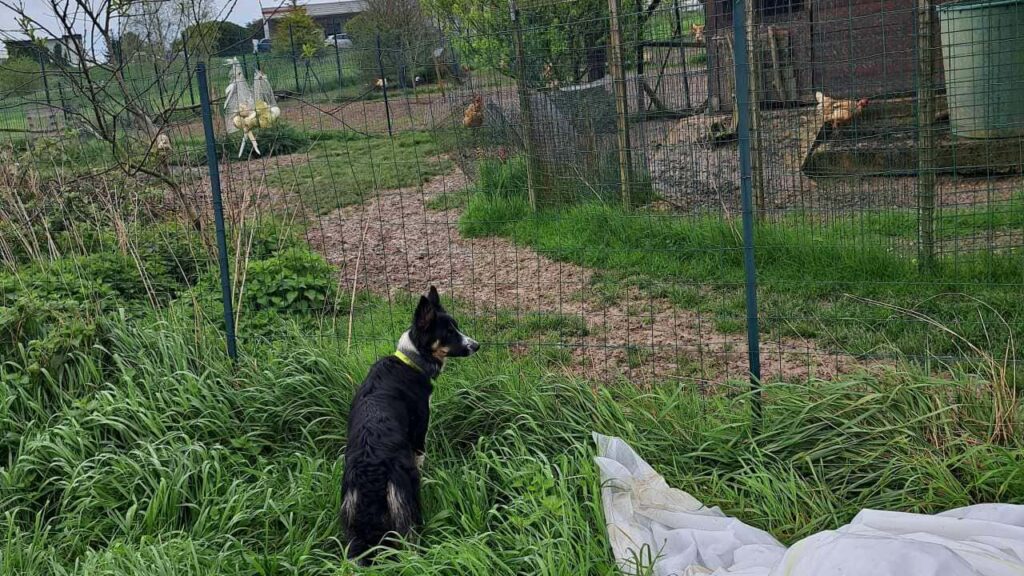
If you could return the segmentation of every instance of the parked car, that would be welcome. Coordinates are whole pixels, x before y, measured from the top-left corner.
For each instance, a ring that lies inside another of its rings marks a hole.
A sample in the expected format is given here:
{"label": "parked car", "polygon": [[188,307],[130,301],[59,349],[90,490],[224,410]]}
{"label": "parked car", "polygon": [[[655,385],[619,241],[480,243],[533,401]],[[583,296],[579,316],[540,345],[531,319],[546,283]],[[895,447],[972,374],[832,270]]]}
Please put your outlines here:
{"label": "parked car", "polygon": [[269,53],[271,50],[271,41],[269,38],[265,38],[258,41],[255,46],[255,51],[258,53]]}
{"label": "parked car", "polygon": [[339,49],[351,48],[353,44],[347,33],[328,35],[325,40],[325,45],[335,47]]}

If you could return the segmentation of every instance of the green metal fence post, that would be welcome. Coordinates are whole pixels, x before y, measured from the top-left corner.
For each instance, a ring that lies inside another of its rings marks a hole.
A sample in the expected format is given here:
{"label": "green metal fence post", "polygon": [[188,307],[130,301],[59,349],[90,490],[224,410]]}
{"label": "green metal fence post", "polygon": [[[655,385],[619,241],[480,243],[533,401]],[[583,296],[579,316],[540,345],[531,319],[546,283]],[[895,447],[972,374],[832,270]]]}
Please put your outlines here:
{"label": "green metal fence post", "polygon": [[337,78],[339,87],[343,85],[343,78],[341,58],[341,51],[337,45],[337,39],[335,39],[334,45],[334,49],[336,64]]}
{"label": "green metal fence post", "polygon": [[376,53],[382,86],[385,110],[386,114],[389,137],[393,137],[392,128],[392,122],[389,104],[388,90],[386,78],[382,60],[382,51],[380,34],[376,34]]}
{"label": "green metal fence post", "polygon": [[224,318],[227,341],[227,351],[232,360],[237,359],[236,340],[228,258],[220,183],[219,164],[217,156],[212,114],[205,63],[201,62],[197,66],[197,76],[201,103],[208,168],[211,184],[220,274]]}
{"label": "green metal fence post", "polygon": [[762,400],[756,272],[754,246],[754,215],[753,211],[751,150],[749,66],[744,2],[750,0],[735,0],[733,10],[735,81],[738,115],[738,136],[742,205],[742,217],[747,335],[749,375],[753,393],[752,400],[752,414],[755,427],[760,425],[762,414]]}
{"label": "green metal fence post", "polygon": [[290,24],[288,29],[289,35],[290,49],[293,71],[293,76],[295,84],[295,92],[298,93],[300,92],[298,75],[297,62],[293,32],[293,28]]}
{"label": "green metal fence post", "polygon": [[192,71],[189,60],[188,37],[187,32],[183,31],[182,34],[182,46],[187,87],[188,92],[191,105],[195,106],[195,96],[192,84]]}

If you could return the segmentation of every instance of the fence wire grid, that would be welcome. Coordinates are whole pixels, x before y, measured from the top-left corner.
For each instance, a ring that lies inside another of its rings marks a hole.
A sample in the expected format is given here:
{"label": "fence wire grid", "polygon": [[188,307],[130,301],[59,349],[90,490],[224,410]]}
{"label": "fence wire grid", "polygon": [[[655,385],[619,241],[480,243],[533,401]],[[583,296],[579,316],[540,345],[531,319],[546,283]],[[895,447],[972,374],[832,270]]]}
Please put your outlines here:
{"label": "fence wire grid", "polygon": [[[367,294],[392,301],[382,325],[410,313],[408,297],[436,284],[467,331],[485,346],[503,346],[594,381],[678,381],[710,388],[749,378],[748,329],[758,336],[762,381],[833,377],[871,367],[911,362],[937,372],[993,365],[1015,366],[1023,333],[1024,243],[1024,4],[838,0],[760,0],[750,7],[726,1],[568,0],[494,7],[479,19],[437,18],[416,45],[371,44],[304,55],[237,55],[248,81],[260,68],[275,89],[281,117],[254,130],[261,154],[243,144],[223,106],[230,70],[222,57],[204,61],[215,140],[205,138],[196,64],[138,57],[123,68],[127,82],[90,96],[77,72],[47,66],[4,95],[0,115],[5,144],[2,257],[15,277],[20,264],[86,252],[92,243],[113,242],[139,264],[150,254],[163,254],[162,268],[140,266],[146,299],[155,303],[187,293],[163,282],[174,269],[193,282],[215,246],[208,144],[217,156],[239,350],[253,339],[274,338],[259,322],[261,310],[293,303],[294,286],[268,286],[265,255],[277,252],[293,232],[334,267],[333,281],[302,304],[317,312],[323,337],[345,342],[375,339],[385,353],[399,335],[351,333],[349,315],[373,313],[361,303]],[[60,281],[111,298],[92,283],[104,269],[77,261]],[[744,248],[754,250],[756,305],[745,295]],[[752,238],[743,238],[743,180],[750,184]],[[148,111],[156,131],[140,126],[128,100]],[[285,265],[301,279],[316,262]],[[750,50],[737,53],[736,29],[743,30]],[[100,231],[100,221],[122,232],[110,238]],[[739,161],[744,146],[751,156],[749,171]]]}

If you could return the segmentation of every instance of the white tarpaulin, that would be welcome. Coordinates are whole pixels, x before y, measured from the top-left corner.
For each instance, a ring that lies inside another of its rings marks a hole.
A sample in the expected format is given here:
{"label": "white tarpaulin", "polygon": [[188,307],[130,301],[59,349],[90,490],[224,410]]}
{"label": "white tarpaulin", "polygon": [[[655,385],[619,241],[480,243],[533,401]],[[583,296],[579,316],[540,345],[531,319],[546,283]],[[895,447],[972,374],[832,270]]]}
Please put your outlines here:
{"label": "white tarpaulin", "polygon": [[982,504],[929,515],[863,509],[847,526],[809,536],[787,549],[769,534],[726,515],[716,507],[709,508],[684,491],[669,487],[664,480],[621,439],[594,434],[598,452],[596,459],[602,478],[602,498],[611,548],[624,574],[637,574],[637,566],[649,566],[653,557],[654,576],[1024,576],[1024,506],[1001,504]]}

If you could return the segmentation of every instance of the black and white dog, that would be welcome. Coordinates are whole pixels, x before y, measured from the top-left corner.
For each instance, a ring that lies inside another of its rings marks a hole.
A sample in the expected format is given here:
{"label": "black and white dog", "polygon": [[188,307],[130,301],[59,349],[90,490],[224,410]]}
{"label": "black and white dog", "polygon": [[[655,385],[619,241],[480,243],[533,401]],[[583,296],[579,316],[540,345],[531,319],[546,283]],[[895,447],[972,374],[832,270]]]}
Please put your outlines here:
{"label": "black and white dog", "polygon": [[349,558],[360,558],[365,565],[373,560],[365,552],[380,544],[394,545],[388,536],[408,536],[421,522],[419,469],[423,460],[433,379],[440,373],[446,358],[468,356],[479,350],[479,343],[459,332],[457,322],[442,308],[436,288],[431,286],[427,295],[421,297],[414,314],[411,328],[401,336],[395,353],[377,361],[354,396],[349,417],[343,486],[342,521],[345,529]]}

